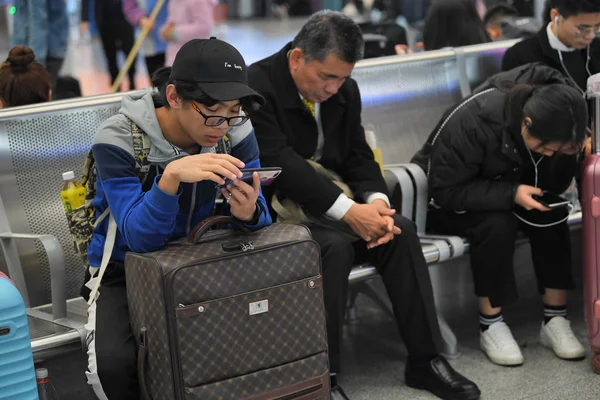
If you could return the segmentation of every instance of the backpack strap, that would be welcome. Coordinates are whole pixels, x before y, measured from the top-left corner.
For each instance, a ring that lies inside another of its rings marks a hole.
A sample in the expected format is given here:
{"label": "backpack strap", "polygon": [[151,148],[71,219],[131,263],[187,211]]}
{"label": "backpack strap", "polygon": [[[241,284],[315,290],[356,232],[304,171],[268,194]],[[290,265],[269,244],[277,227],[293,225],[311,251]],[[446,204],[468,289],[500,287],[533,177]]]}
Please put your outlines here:
{"label": "backpack strap", "polygon": [[91,291],[88,302],[90,306],[97,298],[98,291],[105,271],[110,261],[114,247],[118,228],[113,216],[110,212],[106,212],[102,215],[109,214],[109,222],[104,246],[102,258],[97,277],[94,279],[94,268],[90,267],[90,272],[92,277],[88,283],[94,287],[87,286],[91,289]]}
{"label": "backpack strap", "polygon": [[[95,268],[90,268],[90,272],[92,276],[89,283],[91,291],[88,303],[90,305],[96,300],[98,291],[104,274],[111,258],[116,238],[118,228],[113,216],[110,212],[110,207],[107,207],[97,220],[94,227],[100,223],[108,216],[109,220],[103,252],[101,264],[98,270],[98,275],[94,279]],[[134,156],[136,164],[136,173],[143,185],[147,178],[150,168],[150,163],[148,159],[151,147],[151,142],[149,138],[141,128],[130,119],[126,118],[130,127],[133,140],[133,144]],[[95,173],[91,176],[93,179],[94,186],[96,178]],[[93,157],[87,167],[93,166]]]}
{"label": "backpack strap", "polygon": [[133,144],[134,156],[136,164],[136,173],[143,185],[147,178],[150,167],[150,163],[148,159],[151,147],[151,142],[147,134],[137,125],[131,119],[127,118],[130,127],[133,140]]}
{"label": "backpack strap", "polygon": [[231,154],[231,142],[227,134],[217,143],[217,144],[215,148],[217,154]]}

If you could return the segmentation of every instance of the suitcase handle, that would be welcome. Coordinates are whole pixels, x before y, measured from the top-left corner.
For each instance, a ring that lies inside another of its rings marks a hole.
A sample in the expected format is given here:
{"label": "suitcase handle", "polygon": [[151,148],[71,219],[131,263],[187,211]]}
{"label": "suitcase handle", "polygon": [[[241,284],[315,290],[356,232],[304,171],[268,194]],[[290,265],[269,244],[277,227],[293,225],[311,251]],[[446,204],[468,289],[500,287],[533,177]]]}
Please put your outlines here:
{"label": "suitcase handle", "polygon": [[187,237],[187,242],[191,244],[197,244],[201,240],[202,236],[208,232],[211,228],[218,224],[232,224],[236,228],[246,233],[250,233],[250,231],[241,221],[229,216],[214,216],[208,218],[204,220],[194,227]]}

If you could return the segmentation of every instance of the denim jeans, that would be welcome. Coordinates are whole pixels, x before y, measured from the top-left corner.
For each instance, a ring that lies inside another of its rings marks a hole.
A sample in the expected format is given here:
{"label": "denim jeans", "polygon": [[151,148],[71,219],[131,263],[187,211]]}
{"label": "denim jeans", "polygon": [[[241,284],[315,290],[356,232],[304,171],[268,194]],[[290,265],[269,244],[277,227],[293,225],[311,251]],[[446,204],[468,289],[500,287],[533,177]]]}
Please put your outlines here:
{"label": "denim jeans", "polygon": [[66,54],[69,30],[69,23],[65,0],[14,0],[14,4],[16,11],[14,16],[13,31],[11,42],[11,47],[17,45],[24,45],[30,47],[33,51],[38,61],[45,66],[47,58],[54,59],[64,59]]}

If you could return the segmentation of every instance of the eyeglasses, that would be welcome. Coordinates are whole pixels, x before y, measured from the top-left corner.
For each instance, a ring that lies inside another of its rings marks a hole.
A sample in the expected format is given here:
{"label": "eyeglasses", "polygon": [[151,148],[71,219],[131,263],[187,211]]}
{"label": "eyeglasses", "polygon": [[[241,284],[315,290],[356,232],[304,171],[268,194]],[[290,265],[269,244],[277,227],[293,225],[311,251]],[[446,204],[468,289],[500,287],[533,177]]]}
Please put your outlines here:
{"label": "eyeglasses", "polygon": [[600,33],[600,26],[597,26],[593,27],[584,27],[586,28],[580,27],[576,27],[576,36],[578,37],[582,37],[595,36],[599,31]]}
{"label": "eyeglasses", "polygon": [[243,124],[248,121],[249,117],[247,116],[224,117],[222,116],[209,116],[203,113],[195,103],[196,102],[190,101],[191,104],[195,111],[199,113],[204,119],[204,125],[211,127],[216,127],[221,125],[226,122],[230,127],[239,126]]}
{"label": "eyeglasses", "polygon": [[[590,36],[595,35],[599,32],[600,32],[600,26],[584,27],[579,26],[575,26],[575,35],[578,37],[586,37]],[[561,16],[562,20],[565,21],[567,20],[565,18]]]}

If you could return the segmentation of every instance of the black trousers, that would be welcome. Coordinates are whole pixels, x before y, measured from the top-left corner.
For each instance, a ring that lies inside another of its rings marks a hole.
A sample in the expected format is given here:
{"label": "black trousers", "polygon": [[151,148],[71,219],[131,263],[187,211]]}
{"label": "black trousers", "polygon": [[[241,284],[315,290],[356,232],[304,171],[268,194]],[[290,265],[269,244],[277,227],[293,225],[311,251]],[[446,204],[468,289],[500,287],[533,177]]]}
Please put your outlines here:
{"label": "black trousers", "polygon": [[46,57],[46,68],[50,76],[53,92],[56,92],[57,83],[59,76],[60,71],[64,62],[64,59],[55,58],[50,56]]}
{"label": "black trousers", "polygon": [[145,57],[145,60],[148,73],[151,79],[155,71],[165,66],[165,53],[161,53]]}
{"label": "black trousers", "polygon": [[[466,237],[470,243],[471,266],[474,280],[475,294],[479,297],[489,297],[492,307],[499,307],[518,300],[518,295],[514,272],[513,261],[516,240],[521,229],[529,239],[539,293],[544,294],[545,288],[556,289],[573,289],[574,285],[571,270],[571,248],[569,228],[567,222],[544,228],[534,227],[520,221],[511,211],[485,212],[469,212],[458,214],[448,211],[430,210],[428,214],[428,231],[437,233],[458,235]],[[518,214],[527,220],[540,225],[546,225],[560,220],[566,216],[566,212],[562,210],[547,212],[532,211],[528,212],[521,210]]]}
{"label": "black trousers", "polygon": [[345,236],[334,230],[320,227],[311,227],[313,238],[321,246],[324,299],[327,317],[327,329],[329,346],[330,368],[332,372],[339,372],[341,368],[340,356],[342,344],[342,333],[348,290],[348,276],[354,263],[368,261],[377,267],[391,301],[399,332],[411,357],[435,356],[438,352],[434,335],[439,335],[439,327],[436,315],[432,288],[428,268],[423,256],[420,242],[412,222],[400,216],[394,216],[396,226],[401,227],[402,233],[386,244],[367,251],[365,241],[352,242]]}
{"label": "black trousers", "polygon": [[[118,76],[119,71],[119,67],[117,63],[117,53],[120,49],[126,58],[133,46],[135,40],[133,27],[124,19],[114,19],[110,21],[107,18],[98,28],[103,48],[107,62],[112,84]],[[131,89],[135,89],[135,75],[136,69],[134,60],[129,70],[128,75]]]}

